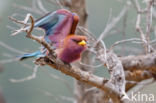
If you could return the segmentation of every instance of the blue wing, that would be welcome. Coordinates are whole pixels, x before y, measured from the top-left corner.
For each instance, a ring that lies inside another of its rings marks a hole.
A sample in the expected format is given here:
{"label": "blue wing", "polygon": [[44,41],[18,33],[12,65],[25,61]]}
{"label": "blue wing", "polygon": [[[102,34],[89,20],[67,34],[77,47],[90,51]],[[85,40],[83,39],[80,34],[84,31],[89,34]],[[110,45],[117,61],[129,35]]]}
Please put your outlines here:
{"label": "blue wing", "polygon": [[[74,33],[75,32],[75,28],[77,25],[77,23],[74,23],[74,16],[75,14],[63,9],[59,10],[58,10],[54,12],[51,12],[35,21],[34,27],[38,27],[44,29],[45,31],[44,39],[47,40],[45,41],[51,44],[51,43],[53,44],[53,48],[57,48],[56,49],[62,45],[62,43],[63,39],[71,33]],[[26,54],[19,56],[20,60],[22,60],[26,58],[34,57],[38,57],[45,56],[45,53],[40,51],[37,51],[37,52]],[[74,27],[71,26],[75,25],[74,26]],[[74,28],[73,29],[73,30],[70,29]]]}
{"label": "blue wing", "polygon": [[22,60],[33,57],[42,57],[46,55],[44,54],[39,51],[35,51],[37,52],[29,53],[18,56],[19,60]]}
{"label": "blue wing", "polygon": [[54,27],[58,21],[58,17],[56,13],[56,10],[55,12],[51,12],[40,18],[35,21],[35,23],[34,27],[39,27],[44,29],[46,33],[46,35],[49,35],[52,29],[53,31]]}
{"label": "blue wing", "polygon": [[74,15],[70,12],[66,10],[62,9],[60,10],[58,10],[54,12],[49,13],[43,17],[35,21],[35,25],[33,26],[38,27],[39,27],[45,30],[45,34],[44,39],[49,43],[53,43],[56,48],[59,47],[60,43],[66,36],[70,34],[73,22],[73,17]]}

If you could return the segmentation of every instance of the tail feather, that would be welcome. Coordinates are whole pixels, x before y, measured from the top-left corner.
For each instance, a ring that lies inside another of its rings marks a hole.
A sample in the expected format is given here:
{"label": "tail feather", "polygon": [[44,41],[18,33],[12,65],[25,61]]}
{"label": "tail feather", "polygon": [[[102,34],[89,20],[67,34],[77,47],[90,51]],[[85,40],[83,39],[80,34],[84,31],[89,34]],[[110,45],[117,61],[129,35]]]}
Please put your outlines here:
{"label": "tail feather", "polygon": [[40,57],[45,55],[39,51],[35,51],[37,52],[29,53],[18,56],[19,60],[23,60],[29,58],[36,57]]}

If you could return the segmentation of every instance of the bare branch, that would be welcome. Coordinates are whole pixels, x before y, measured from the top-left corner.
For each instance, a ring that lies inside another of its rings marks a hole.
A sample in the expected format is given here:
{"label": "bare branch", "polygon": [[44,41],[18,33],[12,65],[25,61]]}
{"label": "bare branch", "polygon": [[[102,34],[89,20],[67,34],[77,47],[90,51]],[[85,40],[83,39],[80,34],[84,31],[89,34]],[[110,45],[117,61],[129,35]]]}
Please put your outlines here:
{"label": "bare branch", "polygon": [[138,83],[137,84],[137,85],[126,93],[130,96],[132,92],[135,93],[142,89],[143,87],[148,85],[154,82],[155,80],[153,78],[151,79],[144,80]]}
{"label": "bare branch", "polygon": [[122,62],[123,66],[125,70],[138,70],[138,69],[151,71],[151,72],[155,73],[156,69],[156,62],[155,64],[156,57],[156,53],[154,52],[155,53],[147,54],[148,55],[133,56],[121,57],[120,59]]}
{"label": "bare branch", "polygon": [[103,31],[95,44],[97,45],[99,41],[100,43],[101,39],[102,41],[103,39],[114,26],[115,28],[115,25],[120,21],[118,20],[122,20],[121,19],[127,11],[129,9],[126,7],[124,7],[117,17],[114,18],[111,22],[112,23],[110,23],[105,27],[104,31]]}
{"label": "bare branch", "polygon": [[138,13],[137,15],[136,26],[136,30],[140,33],[140,37],[141,39],[144,44],[143,45],[144,48],[146,53],[149,53],[153,51],[152,47],[150,45],[150,38],[149,37],[151,28],[152,20],[152,12],[153,8],[152,10],[153,1],[155,0],[149,0],[146,8],[148,8],[143,11],[146,11],[147,16],[146,19],[147,17],[146,22],[147,20],[146,25],[147,23],[146,28],[146,37],[144,32],[143,34],[143,31],[140,25],[141,21],[141,12],[142,14],[143,10],[141,10],[140,6],[137,0],[133,1],[135,0],[131,0],[134,5],[135,6]]}
{"label": "bare branch", "polygon": [[[137,84],[138,83],[144,80],[150,79],[154,77],[152,73],[150,71],[146,70],[136,70],[130,71],[126,70],[125,73],[126,79],[126,91],[128,91],[132,88],[136,86]],[[134,81],[132,82],[127,82],[128,81]]]}
{"label": "bare branch", "polygon": [[68,90],[72,93],[72,88],[67,80],[64,79],[56,75],[52,74],[48,72],[46,72],[49,76],[60,81],[65,84]]}
{"label": "bare branch", "polygon": [[56,96],[53,94],[47,91],[40,90],[44,93],[44,94],[48,96],[53,98],[53,100],[54,98],[57,103],[62,103],[62,101],[67,101],[73,103],[75,103],[75,100],[73,98],[64,96]]}
{"label": "bare branch", "polygon": [[149,38],[151,29],[152,21],[152,16],[153,6],[154,0],[149,0],[147,4],[147,9],[146,22],[146,37],[148,42],[150,38],[150,36]]}
{"label": "bare branch", "polygon": [[0,46],[1,46],[13,52],[20,54],[24,54],[25,52],[18,50],[12,47],[1,41],[0,42]]}
{"label": "bare branch", "polygon": [[25,10],[29,12],[35,13],[39,15],[43,15],[43,14],[40,10],[36,9],[35,9],[32,7],[28,7],[21,5],[13,4],[13,6],[20,9]]}
{"label": "bare branch", "polygon": [[[107,56],[106,65],[108,69],[110,74],[110,78],[109,83],[113,85],[111,87],[113,91],[114,90],[118,93],[120,94],[117,96],[121,96],[123,98],[127,98],[127,96],[125,92],[125,76],[122,64],[121,63],[121,62],[116,55],[117,54],[112,53],[114,52],[109,51],[107,54]],[[102,61],[106,61],[102,58],[98,58]],[[116,98],[114,101],[113,99],[113,102],[118,101]],[[122,100],[120,97],[119,101]]]}
{"label": "bare branch", "polygon": [[61,101],[58,97],[47,91],[41,90],[39,91],[43,92],[47,97],[48,95],[51,99],[52,96],[52,100],[53,98],[56,102],[57,103],[61,103]]}
{"label": "bare branch", "polygon": [[84,66],[94,68],[98,68],[104,65],[103,63],[102,63],[98,65],[89,65],[84,63],[80,61],[79,62],[80,64]]}
{"label": "bare branch", "polygon": [[20,61],[19,60],[18,58],[12,58],[12,59],[0,60],[0,63],[3,64],[11,63],[16,61]]}
{"label": "bare branch", "polygon": [[34,69],[33,67],[33,71],[32,75],[29,76],[25,78],[21,79],[15,79],[11,78],[10,81],[13,83],[17,83],[26,81],[31,80],[35,78],[36,78],[36,76],[38,69],[39,66],[37,65],[35,65]]}
{"label": "bare branch", "polygon": [[[152,23],[152,13],[154,0],[149,0],[147,4],[147,9],[146,22],[146,34],[147,46],[148,44],[149,46],[150,41],[150,34]],[[150,48],[151,49],[148,45],[148,48],[147,47],[148,51],[149,52],[150,52]]]}
{"label": "bare branch", "polygon": [[15,18],[10,17],[11,20],[17,23],[23,24],[23,27],[19,28],[21,29],[15,30],[16,31],[12,34],[10,35],[14,36],[22,32],[23,31],[27,30],[28,28],[25,27],[28,25],[27,23],[31,15],[32,14],[27,14],[27,15],[23,21],[16,20]]}
{"label": "bare branch", "polygon": [[134,41],[140,41],[140,39],[138,38],[133,38],[129,39],[126,39],[115,42],[110,48],[111,51],[114,47],[114,46],[118,45],[122,43]]}
{"label": "bare branch", "polygon": [[43,5],[41,0],[34,0],[37,1],[38,6],[41,11],[45,14],[49,12]]}

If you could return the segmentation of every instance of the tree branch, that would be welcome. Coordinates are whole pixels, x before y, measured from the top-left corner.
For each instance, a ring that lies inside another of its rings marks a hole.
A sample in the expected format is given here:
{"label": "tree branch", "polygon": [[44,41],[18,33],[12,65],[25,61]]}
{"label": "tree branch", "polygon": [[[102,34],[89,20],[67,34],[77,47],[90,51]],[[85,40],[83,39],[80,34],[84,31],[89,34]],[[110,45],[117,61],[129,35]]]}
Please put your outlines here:
{"label": "tree branch", "polygon": [[135,56],[120,57],[120,59],[122,62],[124,69],[125,70],[131,70],[129,71],[136,70],[143,70],[152,71],[150,72],[155,73],[156,71],[156,52],[153,53],[145,55]]}

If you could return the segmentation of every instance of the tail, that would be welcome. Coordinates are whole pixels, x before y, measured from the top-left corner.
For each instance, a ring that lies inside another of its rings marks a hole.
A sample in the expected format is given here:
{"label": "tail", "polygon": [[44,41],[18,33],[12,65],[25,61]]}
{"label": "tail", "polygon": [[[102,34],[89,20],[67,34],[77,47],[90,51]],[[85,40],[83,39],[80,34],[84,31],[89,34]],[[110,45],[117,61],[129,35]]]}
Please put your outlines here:
{"label": "tail", "polygon": [[23,60],[29,58],[35,57],[39,57],[46,56],[42,53],[40,52],[42,51],[35,51],[37,52],[29,53],[18,56],[19,60]]}

